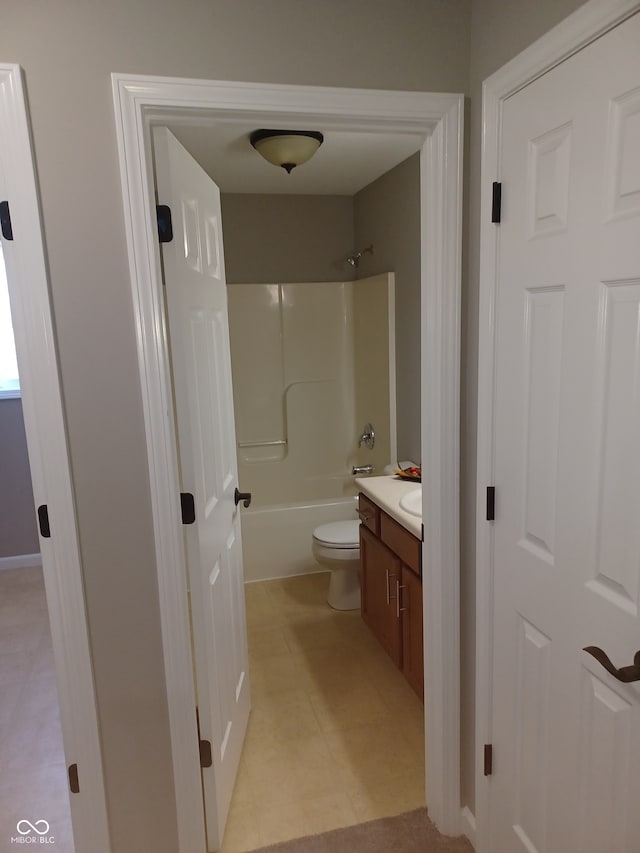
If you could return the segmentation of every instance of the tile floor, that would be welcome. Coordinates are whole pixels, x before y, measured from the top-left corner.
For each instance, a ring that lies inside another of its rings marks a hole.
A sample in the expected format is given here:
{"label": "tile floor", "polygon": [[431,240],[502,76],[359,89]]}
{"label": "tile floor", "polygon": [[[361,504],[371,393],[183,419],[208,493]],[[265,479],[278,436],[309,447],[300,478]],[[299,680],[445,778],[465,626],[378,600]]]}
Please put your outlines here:
{"label": "tile floor", "polygon": [[60,725],[50,633],[42,573],[40,567],[0,571],[0,853],[16,849],[10,838],[19,836],[15,825],[24,818],[32,823],[45,819],[50,825],[50,834],[56,841],[48,849],[61,853],[73,853],[67,784]]}
{"label": "tile floor", "polygon": [[[327,574],[320,574],[248,585],[246,589],[253,708],[222,853],[243,853],[259,846],[406,811],[425,804],[423,707],[361,620],[359,612],[337,613],[326,605]],[[20,819],[49,821],[57,853],[74,853],[49,627],[41,569],[0,571],[0,853],[15,850],[16,824]]]}
{"label": "tile floor", "polygon": [[363,623],[359,612],[338,613],[326,605],[327,573],[247,585],[246,594],[253,709],[223,845],[223,853],[243,853],[260,846],[407,811],[425,804],[423,706]]}

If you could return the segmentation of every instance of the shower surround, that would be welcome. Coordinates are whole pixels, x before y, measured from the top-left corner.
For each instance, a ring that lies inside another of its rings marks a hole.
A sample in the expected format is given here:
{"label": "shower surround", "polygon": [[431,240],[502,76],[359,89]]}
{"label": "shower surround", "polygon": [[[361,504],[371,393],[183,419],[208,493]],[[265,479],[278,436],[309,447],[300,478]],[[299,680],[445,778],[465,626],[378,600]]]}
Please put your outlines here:
{"label": "shower surround", "polygon": [[[392,273],[357,281],[280,284],[234,284],[228,286],[230,332],[239,477],[242,489],[253,492],[252,508],[242,514],[246,580],[254,580],[319,570],[311,555],[311,534],[318,523],[355,517],[355,487],[351,466],[373,464],[378,474],[395,456],[395,391],[394,290]],[[373,422],[376,432],[375,448],[358,447],[358,439],[366,422]]]}

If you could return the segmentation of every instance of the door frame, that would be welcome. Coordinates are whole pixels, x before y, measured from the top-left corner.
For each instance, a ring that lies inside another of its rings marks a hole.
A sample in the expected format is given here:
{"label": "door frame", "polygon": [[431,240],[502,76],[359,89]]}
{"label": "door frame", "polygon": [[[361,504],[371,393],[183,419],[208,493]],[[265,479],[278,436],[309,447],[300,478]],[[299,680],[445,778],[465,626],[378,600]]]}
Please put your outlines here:
{"label": "door frame", "polygon": [[[483,82],[482,128],[480,266],[477,477],[476,512],[476,760],[475,786],[476,804],[476,853],[491,853],[488,849],[491,785],[484,773],[482,753],[483,745],[492,743],[492,638],[494,590],[493,525],[486,520],[486,487],[494,484],[494,414],[496,338],[495,305],[498,285],[497,262],[500,245],[500,226],[491,222],[493,182],[501,180],[502,146],[502,114],[504,103],[508,98],[640,10],[640,0],[590,0]],[[508,187],[504,202],[508,205]]]}
{"label": "door frame", "polygon": [[80,792],[70,795],[71,814],[77,853],[88,851],[110,853],[110,845],[98,721],[72,481],[48,281],[48,273],[28,114],[21,69],[16,64],[0,64],[0,193],[9,201],[14,240],[5,242],[5,258],[21,387],[21,396],[35,506],[47,505],[51,531],[50,538],[39,537],[55,665],[66,764],[78,764]]}
{"label": "door frame", "polygon": [[461,830],[459,738],[459,427],[460,322],[463,95],[228,82],[113,74],[112,81],[125,221],[145,423],[178,820],[180,853],[205,849],[186,587],[186,569],[180,521],[177,455],[159,249],[156,230],[150,125],[181,117],[252,118],[258,126],[285,126],[298,115],[325,128],[388,132],[415,131],[424,139],[421,151],[422,434],[422,464],[428,472],[423,488],[425,607],[425,704],[429,814],[442,833],[456,834]]}

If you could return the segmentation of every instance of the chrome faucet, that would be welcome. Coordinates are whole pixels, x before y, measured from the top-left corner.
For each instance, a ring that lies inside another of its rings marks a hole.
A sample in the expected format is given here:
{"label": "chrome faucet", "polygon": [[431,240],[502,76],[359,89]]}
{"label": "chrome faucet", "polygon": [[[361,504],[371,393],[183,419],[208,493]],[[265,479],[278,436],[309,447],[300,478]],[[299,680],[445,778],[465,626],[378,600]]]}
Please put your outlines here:
{"label": "chrome faucet", "polygon": [[352,475],[368,474],[372,474],[374,470],[374,466],[371,464],[360,466],[352,466]]}
{"label": "chrome faucet", "polygon": [[366,423],[364,427],[358,443],[359,447],[360,447],[364,444],[367,448],[373,450],[375,443],[375,432],[372,423]]}

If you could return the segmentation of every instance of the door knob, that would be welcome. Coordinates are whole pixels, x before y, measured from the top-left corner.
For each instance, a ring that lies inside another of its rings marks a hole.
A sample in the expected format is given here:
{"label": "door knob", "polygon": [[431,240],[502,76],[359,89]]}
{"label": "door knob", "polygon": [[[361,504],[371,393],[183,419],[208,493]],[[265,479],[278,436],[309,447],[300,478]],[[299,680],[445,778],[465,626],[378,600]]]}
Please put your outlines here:
{"label": "door knob", "polygon": [[236,507],[242,500],[245,508],[249,508],[252,498],[252,494],[248,492],[246,493],[240,492],[236,486],[234,494],[234,499]]}
{"label": "door knob", "polygon": [[634,654],[634,664],[617,669],[603,650],[595,646],[589,646],[582,649],[594,657],[611,675],[621,682],[626,683],[630,683],[640,681],[640,650]]}

